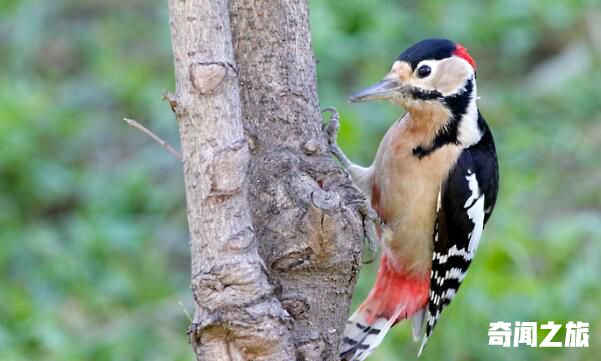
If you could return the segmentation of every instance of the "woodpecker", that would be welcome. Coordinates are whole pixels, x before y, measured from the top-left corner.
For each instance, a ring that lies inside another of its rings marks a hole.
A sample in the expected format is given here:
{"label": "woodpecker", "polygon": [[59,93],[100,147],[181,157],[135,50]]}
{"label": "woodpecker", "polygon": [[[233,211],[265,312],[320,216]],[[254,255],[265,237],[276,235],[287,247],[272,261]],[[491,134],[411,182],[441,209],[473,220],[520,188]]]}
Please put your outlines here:
{"label": "woodpecker", "polygon": [[348,171],[355,185],[363,191],[381,220],[378,232],[382,253],[376,281],[367,298],[349,319],[343,337],[340,358],[344,360],[364,360],[379,345],[390,328],[404,319],[412,318],[414,342],[420,340],[419,357],[443,310],[457,293],[475,253],[485,225],[491,215],[497,197],[499,174],[493,135],[477,107],[476,64],[464,46],[445,39],[427,39],[417,43],[400,54],[382,81],[351,96],[349,102],[388,100],[405,108],[406,113],[390,127],[380,144],[373,164],[367,168],[352,163],[336,144],[337,123],[328,125],[335,128],[330,137],[330,150]]}

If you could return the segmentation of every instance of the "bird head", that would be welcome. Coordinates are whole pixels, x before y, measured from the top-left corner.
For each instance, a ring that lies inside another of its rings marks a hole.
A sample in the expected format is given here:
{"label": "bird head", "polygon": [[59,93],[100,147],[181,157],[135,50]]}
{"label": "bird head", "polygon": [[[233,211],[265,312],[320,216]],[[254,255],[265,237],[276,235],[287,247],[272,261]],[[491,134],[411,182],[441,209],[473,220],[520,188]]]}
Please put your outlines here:
{"label": "bird head", "polygon": [[353,94],[349,99],[350,102],[362,102],[378,100],[390,100],[404,107],[410,111],[414,108],[419,108],[429,104],[441,104],[448,108],[453,99],[464,98],[470,103],[475,97],[475,84],[476,64],[465,48],[461,45],[445,39],[426,39],[415,44],[403,52],[394,62],[390,71],[379,83]]}

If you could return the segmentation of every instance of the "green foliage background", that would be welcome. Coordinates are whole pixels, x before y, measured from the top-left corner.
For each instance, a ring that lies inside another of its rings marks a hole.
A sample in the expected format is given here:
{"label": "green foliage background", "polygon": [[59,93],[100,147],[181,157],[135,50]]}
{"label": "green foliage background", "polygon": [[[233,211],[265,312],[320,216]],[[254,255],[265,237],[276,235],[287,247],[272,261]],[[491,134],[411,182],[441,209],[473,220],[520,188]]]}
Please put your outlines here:
{"label": "green foliage background", "polygon": [[[2,0],[0,10],[0,360],[193,360],[184,332],[189,323],[185,312],[192,309],[188,287],[189,265],[182,176],[178,162],[158,146],[120,120],[126,115],[140,120],[175,145],[178,141],[176,123],[167,104],[161,101],[161,90],[174,88],[166,4],[158,0]],[[342,115],[341,144],[350,157],[366,165],[372,159],[381,136],[402,111],[386,103],[349,106],[345,99],[352,91],[380,79],[403,48],[424,37],[445,36],[466,45],[478,62],[480,109],[489,122],[497,140],[502,176],[500,199],[464,287],[444,315],[421,360],[596,360],[601,350],[601,5],[598,0],[404,1],[381,0],[311,1],[312,24],[322,106],[337,106]],[[488,323],[501,320],[510,321],[566,322],[579,320],[590,322],[590,347],[586,349],[503,348],[487,346]],[[395,328],[370,360],[414,360],[417,349],[405,325]],[[375,266],[367,266],[362,273],[354,303],[367,295]]]}

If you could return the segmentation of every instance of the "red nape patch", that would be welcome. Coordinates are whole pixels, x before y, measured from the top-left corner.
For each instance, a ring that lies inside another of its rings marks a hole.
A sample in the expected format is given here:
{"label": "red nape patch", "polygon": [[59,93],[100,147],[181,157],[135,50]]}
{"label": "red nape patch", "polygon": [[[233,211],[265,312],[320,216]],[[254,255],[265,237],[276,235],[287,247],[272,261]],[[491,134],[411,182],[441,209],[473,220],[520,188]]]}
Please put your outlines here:
{"label": "red nape patch", "polygon": [[394,322],[396,323],[411,316],[427,304],[430,283],[429,274],[424,277],[418,277],[407,272],[400,273],[394,269],[387,256],[383,254],[381,261],[375,284],[368,297],[359,307],[359,311],[365,313],[367,323],[371,325],[379,318],[383,318],[390,319],[398,310],[402,311]]}
{"label": "red nape patch", "polygon": [[475,71],[476,71],[477,65],[473,58],[468,54],[467,48],[459,44],[456,44],[456,49],[453,54],[465,60],[469,63],[470,63],[474,70]]}

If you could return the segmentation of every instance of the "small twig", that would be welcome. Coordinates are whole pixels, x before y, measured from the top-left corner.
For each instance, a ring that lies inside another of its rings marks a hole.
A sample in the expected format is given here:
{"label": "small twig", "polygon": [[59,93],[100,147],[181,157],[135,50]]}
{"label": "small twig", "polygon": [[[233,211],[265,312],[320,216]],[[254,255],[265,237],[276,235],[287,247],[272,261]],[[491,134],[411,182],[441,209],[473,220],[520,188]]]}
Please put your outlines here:
{"label": "small twig", "polygon": [[167,101],[169,104],[173,112],[176,113],[176,109],[178,105],[178,103],[177,99],[175,95],[166,90],[165,89],[162,93],[162,99]]}
{"label": "small twig", "polygon": [[182,309],[185,315],[190,323],[193,323],[193,319],[185,306],[181,300],[178,300],[178,303]]}
{"label": "small twig", "polygon": [[123,118],[128,125],[141,131],[147,135],[163,147],[174,156],[181,161],[183,159],[180,153],[165,141],[148,129],[135,120],[127,118]]}

